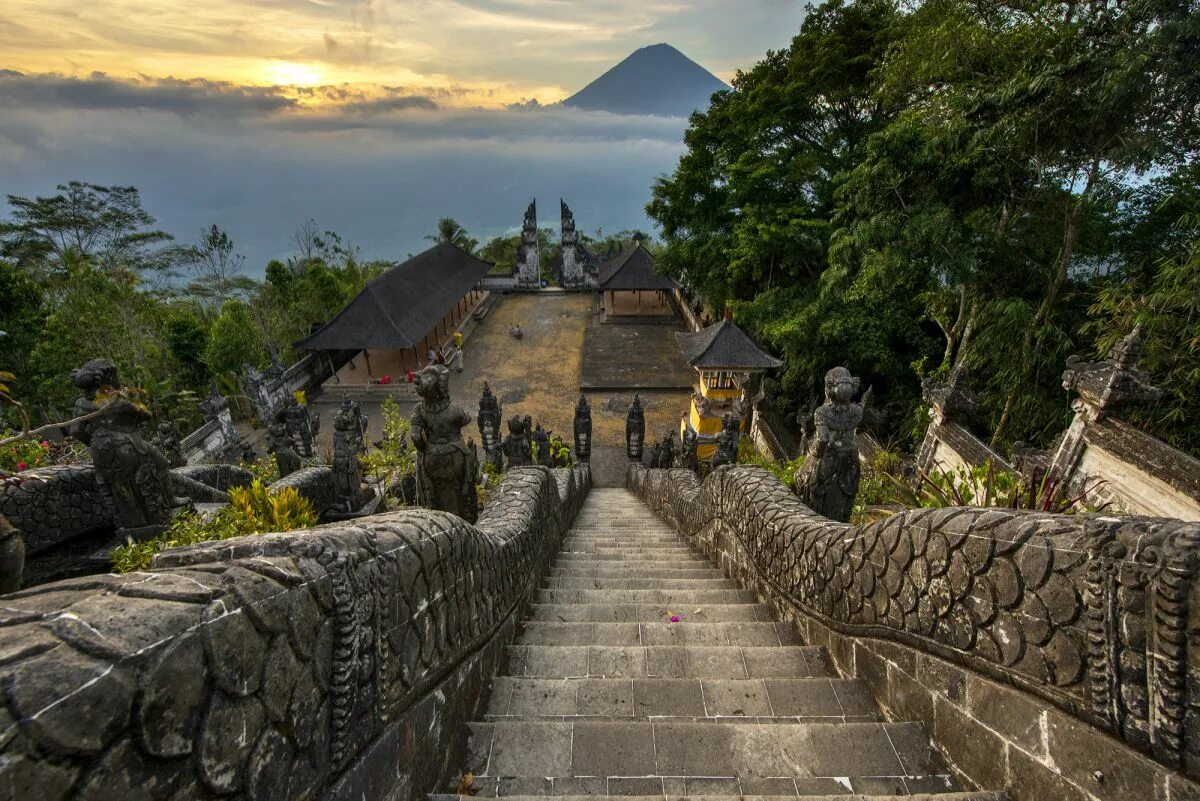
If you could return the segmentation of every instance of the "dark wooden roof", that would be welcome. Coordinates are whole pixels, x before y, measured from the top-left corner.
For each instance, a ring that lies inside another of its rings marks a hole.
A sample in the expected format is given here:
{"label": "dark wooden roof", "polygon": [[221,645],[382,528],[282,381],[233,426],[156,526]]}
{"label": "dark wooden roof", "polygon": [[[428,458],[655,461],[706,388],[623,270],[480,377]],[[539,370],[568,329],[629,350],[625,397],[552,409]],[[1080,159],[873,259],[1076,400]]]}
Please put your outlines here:
{"label": "dark wooden roof", "polygon": [[731,320],[727,318],[698,332],[677,332],[676,336],[685,359],[692,367],[699,369],[734,368],[759,370],[780,367],[782,362],[763,350]]}
{"label": "dark wooden roof", "polygon": [[443,242],[404,262],[394,266],[373,280],[328,323],[314,334],[296,343],[296,347],[311,350],[349,350],[406,348],[414,346],[495,266]]}
{"label": "dark wooden roof", "polygon": [[635,243],[617,256],[600,266],[598,275],[599,289],[607,291],[630,291],[671,290],[679,286],[672,278],[656,273],[654,257],[639,243]]}

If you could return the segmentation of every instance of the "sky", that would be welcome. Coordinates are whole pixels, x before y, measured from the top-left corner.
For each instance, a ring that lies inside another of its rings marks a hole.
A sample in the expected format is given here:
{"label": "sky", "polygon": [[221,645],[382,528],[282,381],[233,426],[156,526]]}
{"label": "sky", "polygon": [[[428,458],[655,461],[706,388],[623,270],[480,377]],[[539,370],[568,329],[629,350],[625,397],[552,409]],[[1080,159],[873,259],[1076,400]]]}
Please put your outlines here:
{"label": "sky", "polygon": [[309,218],[351,240],[370,258],[401,258],[424,247],[422,238],[442,216],[453,216],[479,239],[519,228],[525,205],[536,196],[546,224],[561,195],[586,233],[647,226],[644,209],[654,177],[671,171],[682,150],[683,119],[584,112],[555,105],[640,47],[666,41],[726,81],[773,49],[786,47],[803,18],[802,3],[778,0],[284,0],[179,2],[174,0],[4,0],[0,13],[0,194],[48,195],[68,179],[138,187],[161,227],[187,243],[213,222],[228,231],[253,272],[287,252],[291,230]]}

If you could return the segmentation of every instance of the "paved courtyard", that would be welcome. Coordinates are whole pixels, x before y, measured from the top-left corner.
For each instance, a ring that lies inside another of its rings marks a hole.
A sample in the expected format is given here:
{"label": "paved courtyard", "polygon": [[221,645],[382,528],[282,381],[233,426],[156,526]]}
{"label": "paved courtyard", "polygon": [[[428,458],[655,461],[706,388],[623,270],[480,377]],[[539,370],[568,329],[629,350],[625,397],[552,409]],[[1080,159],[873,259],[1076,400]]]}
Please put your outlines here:
{"label": "paved courtyard", "polygon": [[[574,411],[586,372],[602,377],[612,389],[586,390],[593,414],[593,482],[598,486],[623,486],[626,466],[624,430],[626,413],[635,390],[616,388],[631,385],[627,363],[644,365],[632,375],[640,375],[650,387],[664,385],[654,377],[660,363],[653,354],[666,353],[681,362],[671,325],[626,326],[601,324],[596,313],[597,297],[590,294],[546,293],[505,295],[464,342],[464,372],[451,374],[451,398],[476,416],[483,385],[486,380],[502,403],[505,432],[509,415],[527,415],[572,443]],[[680,417],[687,409],[691,390],[678,378],[679,368],[674,366],[680,389],[641,392],[647,423],[647,443],[678,429]],[[334,387],[314,399],[323,419],[317,449],[328,458],[332,451],[332,420],[343,395]],[[380,389],[376,387],[369,398],[355,392],[368,416],[368,436],[375,440],[382,432]],[[397,385],[395,395],[405,416],[411,414],[416,398],[408,385]],[[608,341],[608,349],[594,347],[585,355],[585,336],[598,329],[603,335],[592,342]],[[509,324],[520,324],[525,336],[519,341],[508,335]],[[646,331],[633,346],[623,341],[633,331]],[[463,434],[479,442],[478,427],[473,423]]]}
{"label": "paved courtyard", "polygon": [[[513,414],[529,415],[570,442],[572,438],[574,409],[583,382],[585,337],[589,328],[620,328],[600,325],[596,316],[597,296],[568,292],[506,295],[465,342],[465,372],[451,376],[452,398],[475,413],[485,380],[502,403],[504,420]],[[625,414],[634,393],[623,391],[587,391],[593,414],[593,481],[599,486],[622,486],[627,462],[624,453]],[[678,429],[679,416],[686,411],[691,390],[679,389],[671,391],[642,393],[647,419],[647,439]],[[672,326],[646,326],[674,345]],[[520,325],[525,337],[518,342],[507,333],[512,323]]]}

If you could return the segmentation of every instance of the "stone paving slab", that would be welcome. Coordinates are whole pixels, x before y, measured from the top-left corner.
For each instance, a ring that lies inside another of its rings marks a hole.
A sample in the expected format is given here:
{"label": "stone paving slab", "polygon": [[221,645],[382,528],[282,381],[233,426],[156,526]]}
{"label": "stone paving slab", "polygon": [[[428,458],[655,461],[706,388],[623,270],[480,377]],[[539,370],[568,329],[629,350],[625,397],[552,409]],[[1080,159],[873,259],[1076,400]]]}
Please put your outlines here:
{"label": "stone paving slab", "polygon": [[766,622],[727,623],[622,623],[556,622],[534,621],[525,623],[517,641],[519,645],[682,646],[686,645],[773,646],[802,644],[793,628],[789,624]]}
{"label": "stone paving slab", "polygon": [[695,381],[695,371],[685,362],[674,332],[686,330],[682,325],[620,325],[592,324],[584,332],[581,382],[584,388],[592,390],[609,390],[690,389]]}
{"label": "stone paving slab", "polygon": [[845,722],[753,724],[718,722],[630,722],[586,721],[564,722],[518,720],[470,723],[473,762],[469,767],[478,776],[586,777],[597,776],[748,777],[752,778],[889,777],[944,775],[942,764],[918,725],[909,723]]}
{"label": "stone paving slab", "polygon": [[[820,648],[808,646],[767,647],[719,646],[636,646],[511,645],[507,649],[506,675],[532,677],[580,677],[757,678],[795,678],[827,675],[821,662]],[[810,657],[818,666],[816,670],[810,667]]]}
{"label": "stone paving slab", "polygon": [[858,680],[819,678],[791,679],[720,679],[598,678],[552,679],[503,676],[494,680],[486,719],[602,716],[612,718],[684,718],[683,722],[719,718],[760,723],[796,722],[800,719],[878,721],[882,718],[865,684]]}
{"label": "stone paving slab", "polygon": [[[668,611],[663,605],[534,603],[531,607],[531,620],[539,621],[580,622],[668,622]],[[773,622],[773,612],[767,604],[707,604],[701,607],[685,608],[676,612],[687,621],[698,622]]]}

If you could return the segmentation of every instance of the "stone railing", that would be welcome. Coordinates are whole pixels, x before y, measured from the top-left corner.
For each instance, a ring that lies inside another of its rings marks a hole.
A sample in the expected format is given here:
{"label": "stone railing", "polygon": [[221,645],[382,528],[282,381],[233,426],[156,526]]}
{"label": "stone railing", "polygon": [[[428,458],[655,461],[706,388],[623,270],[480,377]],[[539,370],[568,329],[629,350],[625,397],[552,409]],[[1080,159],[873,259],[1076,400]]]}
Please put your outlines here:
{"label": "stone railing", "polygon": [[94,530],[111,527],[114,514],[110,497],[97,485],[92,464],[41,467],[0,479],[0,511],[21,533],[27,555],[34,555],[54,547],[65,541]]}
{"label": "stone railing", "polygon": [[295,532],[241,538],[162,552],[149,571],[59,582],[0,598],[0,784],[6,797],[56,801],[63,799],[417,799],[455,766],[461,725],[471,718],[540,576],[589,489],[587,466],[568,470],[521,468],[508,472],[474,526],[444,512],[409,510]]}
{"label": "stone railing", "polygon": [[958,771],[970,782],[989,789],[1008,787],[1017,800],[1068,799],[1192,798],[1200,788],[1186,777],[1200,777],[1200,639],[1189,638],[1200,622],[1199,582],[1194,582],[1200,525],[1165,519],[1050,514],[999,509],[915,509],[860,527],[816,516],[766,470],[744,466],[718,469],[701,484],[690,470],[648,470],[636,465],[629,472],[629,487],[706,551],[731,577],[754,589],[813,644],[826,646],[841,672],[865,679],[886,711],[903,718],[921,720]]}

